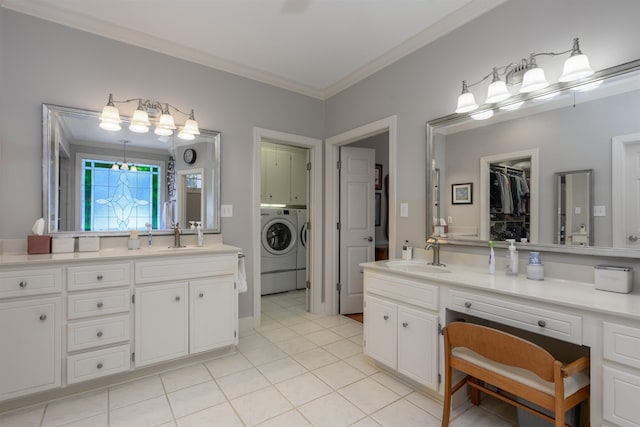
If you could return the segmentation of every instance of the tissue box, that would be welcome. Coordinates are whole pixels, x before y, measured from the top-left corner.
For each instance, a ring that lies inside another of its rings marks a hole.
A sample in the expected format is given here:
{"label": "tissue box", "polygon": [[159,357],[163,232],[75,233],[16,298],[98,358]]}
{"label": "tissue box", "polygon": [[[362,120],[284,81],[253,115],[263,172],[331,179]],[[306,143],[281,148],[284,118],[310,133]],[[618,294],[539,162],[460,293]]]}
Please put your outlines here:
{"label": "tissue box", "polygon": [[51,236],[45,235],[29,235],[27,239],[28,243],[27,254],[46,254],[50,253],[51,249]]}
{"label": "tissue box", "polygon": [[53,237],[51,243],[51,253],[65,253],[74,252],[75,240],[73,237]]}
{"label": "tissue box", "polygon": [[99,251],[99,236],[91,236],[89,237],[78,237],[78,252],[94,252]]}
{"label": "tissue box", "polygon": [[630,293],[632,289],[632,282],[633,270],[629,267],[624,267],[601,265],[596,265],[594,270],[595,274],[594,278],[595,288],[601,290],[620,293]]}

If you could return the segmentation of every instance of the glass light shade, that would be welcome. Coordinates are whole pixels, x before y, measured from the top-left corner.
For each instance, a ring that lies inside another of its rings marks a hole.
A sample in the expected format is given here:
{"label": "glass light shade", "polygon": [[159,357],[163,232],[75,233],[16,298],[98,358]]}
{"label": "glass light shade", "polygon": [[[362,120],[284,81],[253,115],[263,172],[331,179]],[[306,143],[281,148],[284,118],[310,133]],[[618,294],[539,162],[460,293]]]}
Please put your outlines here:
{"label": "glass light shade", "polygon": [[195,139],[195,135],[200,134],[197,121],[192,119],[188,119],[185,124],[178,136],[181,139],[187,140],[191,140]]}
{"label": "glass light shade", "polygon": [[496,80],[489,85],[487,93],[486,103],[496,103],[507,99],[511,97],[511,94],[508,90],[504,81],[500,80]]}
{"label": "glass light shade", "polygon": [[478,108],[474,95],[470,92],[466,92],[461,94],[458,98],[458,102],[457,107],[455,111],[457,113],[464,113],[472,111]]}
{"label": "glass light shade", "polygon": [[587,56],[583,54],[579,54],[568,57],[564,64],[563,72],[559,79],[560,82],[568,82],[591,76],[594,72],[589,63]]}
{"label": "glass light shade", "polygon": [[169,114],[162,114],[160,117],[159,122],[156,126],[154,133],[158,135],[164,136],[168,136],[173,134],[173,130],[176,128],[173,117]]}
{"label": "glass light shade", "polygon": [[537,67],[529,70],[524,74],[523,79],[522,85],[520,91],[522,93],[527,93],[532,92],[549,86],[549,83],[546,79],[544,71],[542,68]]}
{"label": "glass light shade", "polygon": [[515,103],[500,107],[500,110],[509,111],[515,110],[521,107],[524,103],[524,101],[518,101],[520,102],[515,102]]}
{"label": "glass light shade", "polygon": [[134,112],[129,128],[133,132],[140,133],[144,133],[148,132],[150,124],[147,112],[139,109]]}
{"label": "glass light shade", "polygon": [[121,121],[118,108],[114,106],[105,105],[103,109],[100,118],[101,121],[99,125],[103,129],[111,131],[117,131],[121,130],[121,126],[119,124]]}
{"label": "glass light shade", "polygon": [[120,170],[128,171],[129,169],[129,167],[127,163],[125,162],[120,166]]}
{"label": "glass light shade", "polygon": [[603,80],[598,80],[596,81],[571,88],[571,90],[579,92],[585,92],[596,88],[600,86],[603,82]]}
{"label": "glass light shade", "polygon": [[534,100],[545,100],[554,98],[560,94],[559,90],[555,92],[552,92],[541,96],[535,97]]}
{"label": "glass light shade", "polygon": [[475,120],[485,120],[490,118],[494,116],[494,111],[492,110],[486,110],[488,111],[484,111],[477,113],[471,114],[471,118]]}
{"label": "glass light shade", "polygon": [[186,140],[190,141],[195,139],[195,135],[184,131],[184,129],[178,133],[178,138],[183,139],[181,140]]}
{"label": "glass light shade", "polygon": [[137,167],[134,165],[133,164],[130,168],[130,171],[133,172],[137,172]]}
{"label": "glass light shade", "polygon": [[111,169],[116,171],[119,170],[118,164],[116,163],[114,163],[111,168]]}

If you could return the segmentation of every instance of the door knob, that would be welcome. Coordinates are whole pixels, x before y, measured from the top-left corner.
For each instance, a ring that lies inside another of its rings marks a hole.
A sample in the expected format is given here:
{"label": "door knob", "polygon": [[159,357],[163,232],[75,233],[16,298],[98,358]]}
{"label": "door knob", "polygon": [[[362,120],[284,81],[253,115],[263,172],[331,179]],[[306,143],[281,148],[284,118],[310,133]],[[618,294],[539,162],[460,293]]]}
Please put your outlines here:
{"label": "door knob", "polygon": [[465,302],[464,305],[466,309],[471,308],[472,305],[471,302]]}
{"label": "door knob", "polygon": [[628,238],[628,239],[630,242],[634,242],[638,241],[638,236],[633,235],[629,235]]}
{"label": "door knob", "polygon": [[175,302],[176,300],[177,302],[181,300],[181,297],[180,296],[176,296],[175,298]]}
{"label": "door knob", "polygon": [[364,237],[364,240],[366,240],[370,242],[374,241],[373,240],[373,237],[371,236],[367,236],[369,237]]}
{"label": "door knob", "polygon": [[199,297],[202,298],[204,297],[204,293],[200,292],[202,293],[199,293]]}
{"label": "door knob", "polygon": [[408,323],[407,322],[403,322],[402,325],[405,329],[408,325]]}
{"label": "door knob", "polygon": [[389,318],[389,316],[387,315],[385,315],[383,316],[384,320],[388,320]]}
{"label": "door knob", "polygon": [[27,286],[27,282],[26,281],[22,281],[19,283],[19,287],[24,288]]}

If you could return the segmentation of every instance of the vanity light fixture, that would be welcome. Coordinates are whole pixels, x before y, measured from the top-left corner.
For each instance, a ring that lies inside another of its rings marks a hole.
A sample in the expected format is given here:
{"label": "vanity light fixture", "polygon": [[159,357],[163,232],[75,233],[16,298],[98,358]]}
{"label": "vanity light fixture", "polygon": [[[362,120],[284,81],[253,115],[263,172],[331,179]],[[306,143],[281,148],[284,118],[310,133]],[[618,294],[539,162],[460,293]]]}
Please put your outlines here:
{"label": "vanity light fixture", "polygon": [[119,165],[117,161],[112,165],[111,169],[116,171],[118,170],[134,172],[137,172],[137,167],[133,164],[132,163],[130,167],[128,163],[127,164],[126,153],[126,144],[130,142],[131,141],[126,140],[122,140],[123,146],[123,161]]}
{"label": "vanity light fixture", "polygon": [[510,98],[512,95],[507,86],[521,85],[519,93],[529,93],[545,88],[550,84],[546,78],[544,70],[537,65],[536,57],[543,56],[557,56],[570,54],[569,58],[565,61],[562,74],[559,78],[559,82],[570,82],[590,76],[595,73],[589,64],[588,58],[580,51],[579,39],[575,38],[571,49],[561,52],[551,52],[533,53],[527,58],[522,59],[519,63],[512,63],[499,67],[493,67],[492,71],[473,84],[469,84],[464,79],[462,83],[462,91],[457,104],[456,113],[465,113],[473,111],[478,108],[474,95],[468,89],[477,85],[492,77],[492,81],[487,90],[487,96],[485,103],[491,104],[500,102]]}
{"label": "vanity light fixture", "polygon": [[129,127],[132,132],[141,133],[147,133],[152,125],[150,117],[154,120],[154,133],[161,136],[171,136],[176,128],[174,119],[169,110],[170,108],[188,117],[188,118],[178,134],[178,138],[186,140],[194,140],[196,135],[200,134],[198,124],[194,117],[194,109],[189,113],[184,112],[170,104],[141,98],[134,98],[121,101],[114,100],[112,94],[109,94],[108,102],[103,108],[100,118],[100,127],[106,130],[113,131],[117,131],[121,130],[121,119],[119,111],[115,104],[118,103],[127,103],[137,101],[138,105],[132,116]]}

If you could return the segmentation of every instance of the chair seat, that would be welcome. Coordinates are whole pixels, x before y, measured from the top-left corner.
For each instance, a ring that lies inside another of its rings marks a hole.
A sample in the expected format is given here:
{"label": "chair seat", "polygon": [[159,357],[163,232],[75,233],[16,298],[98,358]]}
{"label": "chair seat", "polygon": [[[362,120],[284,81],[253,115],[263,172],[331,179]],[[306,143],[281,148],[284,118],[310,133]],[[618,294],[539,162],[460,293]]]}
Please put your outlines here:
{"label": "chair seat", "polygon": [[[555,390],[554,383],[543,380],[539,376],[528,370],[499,363],[489,359],[465,347],[456,347],[451,350],[451,356],[464,360],[508,378],[550,395],[555,395]],[[570,396],[590,383],[588,371],[584,370],[564,379],[564,398]]]}

